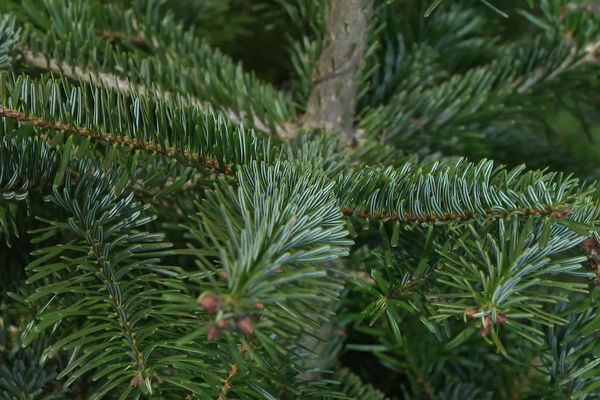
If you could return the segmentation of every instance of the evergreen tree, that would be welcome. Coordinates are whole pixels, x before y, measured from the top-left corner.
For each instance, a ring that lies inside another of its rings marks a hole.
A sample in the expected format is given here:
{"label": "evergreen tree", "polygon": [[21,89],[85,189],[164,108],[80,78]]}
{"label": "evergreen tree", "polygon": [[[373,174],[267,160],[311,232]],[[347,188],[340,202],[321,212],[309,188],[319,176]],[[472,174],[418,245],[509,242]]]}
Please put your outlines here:
{"label": "evergreen tree", "polygon": [[0,399],[600,399],[600,287],[600,194],[593,180],[598,174],[600,152],[594,147],[600,47],[600,6],[592,2],[568,0],[428,0],[4,0],[0,1]]}

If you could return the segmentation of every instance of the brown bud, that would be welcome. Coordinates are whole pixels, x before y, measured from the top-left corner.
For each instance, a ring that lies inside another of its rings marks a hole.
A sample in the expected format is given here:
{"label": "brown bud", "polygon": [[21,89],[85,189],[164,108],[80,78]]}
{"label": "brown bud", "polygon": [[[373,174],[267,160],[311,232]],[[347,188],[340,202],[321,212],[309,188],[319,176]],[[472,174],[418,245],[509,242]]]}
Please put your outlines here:
{"label": "brown bud", "polygon": [[491,328],[492,324],[492,320],[491,316],[488,315],[485,319],[481,328],[480,332],[482,337],[486,337],[488,334]]}
{"label": "brown bud", "polygon": [[339,337],[346,337],[347,335],[346,331],[342,329],[335,331],[335,335]]}
{"label": "brown bud", "polygon": [[264,308],[265,308],[263,303],[256,303],[252,306],[255,306],[253,307],[260,311],[264,310]]}
{"label": "brown bud", "polygon": [[592,251],[596,248],[596,242],[594,238],[592,237],[590,237],[588,238],[582,242],[581,247],[584,252],[589,253]]}
{"label": "brown bud", "polygon": [[218,338],[220,333],[218,328],[216,325],[212,324],[210,324],[207,336],[208,340],[214,340]]}
{"label": "brown bud", "polygon": [[506,322],[508,318],[504,315],[500,314],[496,316],[496,321],[499,325],[503,325]]}
{"label": "brown bud", "polygon": [[597,240],[593,237],[589,237],[581,244],[582,251],[592,258],[600,258],[600,245],[595,241]]}
{"label": "brown bud", "polygon": [[157,381],[160,386],[161,385],[165,382],[164,381],[159,375],[157,378]]}
{"label": "brown bud", "polygon": [[241,332],[249,335],[253,335],[253,326],[252,322],[249,317],[244,317],[237,319],[236,324],[237,329]]}
{"label": "brown bud", "polygon": [[554,217],[558,219],[560,219],[573,214],[572,210],[568,210],[568,209],[566,210],[559,210],[554,212]]}
{"label": "brown bud", "polygon": [[198,299],[199,306],[200,305],[211,314],[214,315],[219,311],[219,297],[213,294],[207,294],[202,296]]}
{"label": "brown bud", "polygon": [[479,313],[479,308],[477,307],[469,307],[466,312],[466,316],[469,318],[474,318],[474,316],[478,311]]}

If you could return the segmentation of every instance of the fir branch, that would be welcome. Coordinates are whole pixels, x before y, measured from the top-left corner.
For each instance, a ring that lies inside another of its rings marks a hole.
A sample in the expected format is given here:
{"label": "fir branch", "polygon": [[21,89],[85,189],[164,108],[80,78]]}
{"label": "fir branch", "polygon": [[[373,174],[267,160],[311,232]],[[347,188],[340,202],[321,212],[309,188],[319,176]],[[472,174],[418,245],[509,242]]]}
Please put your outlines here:
{"label": "fir branch", "polygon": [[[183,96],[154,87],[150,88],[140,84],[135,84],[119,76],[80,67],[48,58],[41,54],[25,49],[19,49],[22,61],[30,66],[46,70],[66,77],[74,81],[86,82],[95,86],[101,86],[117,90],[127,95],[135,94],[141,96],[147,96],[152,98],[174,100],[177,96],[184,105],[197,107],[204,110],[208,110],[212,108],[210,104],[194,97],[188,96]],[[222,109],[223,114],[235,125],[251,120],[255,128],[264,132],[268,132],[272,130],[267,124],[255,115],[250,116],[246,111],[237,111],[226,107]],[[283,138],[293,137],[298,127],[292,122],[274,126],[276,134]]]}
{"label": "fir branch", "polygon": [[526,395],[532,392],[541,397],[550,397],[559,394],[564,398],[573,399],[594,399],[598,397],[600,362],[597,351],[599,318],[597,301],[590,296],[581,296],[569,304],[558,304],[552,311],[562,316],[568,323],[562,326],[553,326],[543,327],[546,347],[537,352],[536,371],[550,378],[535,385],[535,381],[527,387]]}
{"label": "fir branch", "polygon": [[[136,228],[153,220],[152,216],[142,215],[149,206],[138,204],[119,182],[121,172],[107,173],[92,163],[83,163],[77,183],[73,185],[70,175],[66,174],[64,190],[54,186],[47,200],[70,215],[67,222],[53,222],[43,231],[52,232],[46,239],[62,232],[69,232],[77,238],[67,246],[49,246],[38,251],[45,256],[27,266],[30,273],[29,284],[42,283],[29,298],[31,305],[51,295],[54,306],[41,308],[37,316],[39,324],[34,330],[31,323],[24,334],[25,344],[44,332],[46,318],[54,318],[57,323],[85,316],[82,329],[91,332],[90,338],[83,338],[85,351],[81,356],[71,358],[59,378],[69,375],[66,387],[89,370],[89,364],[119,369],[118,373],[109,375],[91,398],[99,399],[119,385],[124,393],[139,386],[151,393],[153,381],[157,379],[155,366],[165,363],[154,344],[170,336],[159,333],[153,322],[154,312],[168,304],[155,300],[151,303],[155,311],[145,309],[149,300],[139,302],[139,294],[144,292],[149,294],[172,287],[173,267],[157,267],[159,257],[169,256],[171,244],[162,242],[163,235],[140,232]],[[70,332],[46,350],[45,357],[50,357],[63,349],[75,347],[82,338],[76,333]],[[47,262],[53,258],[57,260],[52,266],[54,275],[61,277],[61,282],[45,285]],[[122,339],[106,341],[106,337]]]}
{"label": "fir branch", "polygon": [[[68,78],[75,81],[80,81],[117,90],[124,93],[129,94],[131,89],[131,83],[124,79],[105,73],[86,70],[81,67],[52,59],[40,53],[36,53],[24,48],[19,48],[23,61],[30,66],[52,72],[59,75],[63,75]],[[148,91],[144,86],[135,88],[140,95],[147,95]],[[173,95],[165,94],[168,97]]]}
{"label": "fir branch", "polygon": [[[96,15],[98,11],[114,12],[120,8],[112,4],[100,4],[78,1],[74,5],[55,2],[44,2],[40,4],[38,12],[48,15],[47,30],[32,29],[19,47],[32,66],[63,74],[71,79],[106,85],[127,93],[129,89],[135,88],[138,93],[159,98],[174,97],[178,94],[188,95],[190,104],[208,109],[210,103],[213,108],[217,107],[236,124],[242,121],[262,131],[285,135],[295,127],[285,128],[285,122],[292,118],[282,95],[271,86],[256,79],[253,74],[246,73],[226,55],[212,48],[181,25],[175,22],[171,14],[161,15],[158,4],[148,5],[142,15],[125,12],[122,23],[113,23],[119,19],[111,20],[110,26],[97,29]],[[127,49],[127,51],[106,45],[107,35],[97,35],[97,31],[119,32],[131,26],[144,33],[145,40],[151,43],[153,54]],[[76,56],[65,48],[78,49],[83,45],[89,50]],[[60,28],[67,20],[73,33],[66,36]],[[121,75],[124,65],[128,70],[127,80]],[[102,54],[101,60],[91,54]]]}
{"label": "fir branch", "polygon": [[148,378],[142,350],[140,348],[136,338],[136,333],[130,320],[126,319],[126,307],[124,307],[123,300],[118,294],[121,293],[121,288],[111,268],[110,264],[106,259],[106,255],[101,253],[103,249],[99,245],[101,238],[92,236],[93,244],[90,244],[90,252],[96,260],[97,269],[100,273],[109,293],[109,301],[112,307],[115,312],[115,316],[121,329],[122,333],[126,338],[134,359],[137,373],[137,377],[142,380]]}
{"label": "fir branch", "polygon": [[537,171],[524,172],[524,165],[509,171],[501,166],[495,168],[492,161],[484,160],[476,164],[461,159],[453,163],[434,163],[422,165],[407,163],[398,168],[384,167],[367,168],[338,175],[335,190],[346,216],[353,215],[360,218],[405,222],[414,224],[455,222],[462,222],[474,219],[481,220],[509,217],[515,215],[524,217],[535,216],[548,216],[558,220],[570,215],[575,204],[585,204],[589,208],[594,208],[594,202],[578,185],[577,180],[569,176],[564,177],[560,174]]}
{"label": "fir branch", "polygon": [[[76,86],[65,80],[46,79],[34,80],[22,76],[4,76],[4,90],[0,90],[0,104],[8,116],[30,119],[44,127],[48,123],[68,132],[79,133],[112,142],[153,151],[187,160],[191,166],[217,169],[226,174],[231,173],[231,164],[244,164],[251,160],[269,160],[272,152],[269,138],[259,136],[252,131],[245,131],[243,127],[232,127],[221,115],[216,115],[210,110],[206,113],[196,107],[183,104],[181,96],[171,100],[159,99],[155,101],[133,94],[129,97],[116,90],[108,88],[99,88],[83,82]],[[90,108],[95,112],[86,115],[80,111]]]}
{"label": "fir branch", "polygon": [[[543,332],[534,325],[547,326],[564,325],[567,321],[557,314],[544,308],[548,305],[568,301],[565,292],[587,293],[587,284],[581,282],[580,277],[589,277],[590,273],[581,268],[586,257],[570,255],[568,251],[582,243],[589,234],[586,228],[574,230],[568,225],[552,224],[538,220],[521,221],[513,219],[506,222],[502,220],[487,227],[468,226],[468,233],[449,241],[445,246],[440,246],[438,252],[442,260],[436,272],[439,289],[428,295],[440,312],[433,319],[442,320],[454,315],[469,323],[468,319],[474,320],[479,327],[481,336],[485,338],[490,334],[500,353],[506,354],[507,350],[500,342],[498,334],[504,329],[510,330],[535,344],[542,344]],[[596,220],[598,211],[580,208],[573,218],[584,226]],[[543,288],[554,289],[546,292]]]}
{"label": "fir branch", "polygon": [[173,148],[163,147],[159,144],[143,143],[135,139],[124,136],[115,135],[108,133],[99,133],[90,129],[78,127],[60,122],[56,122],[48,121],[38,117],[29,116],[22,112],[10,109],[0,106],[0,117],[12,119],[21,122],[25,122],[42,129],[53,130],[67,134],[77,135],[83,137],[111,144],[121,145],[129,148],[142,150],[157,154],[161,154],[170,157],[177,157],[182,159],[188,163],[198,163],[204,167],[217,171],[222,171],[227,175],[233,175],[233,169],[231,165],[226,165],[222,166],[216,161],[212,159],[199,157],[197,154],[192,154],[188,152],[181,152]]}
{"label": "fir branch", "polygon": [[12,237],[19,237],[19,229],[20,223],[17,216],[17,206],[14,201],[23,201],[29,198],[30,194],[34,192],[46,194],[51,186],[62,179],[63,173],[59,165],[60,156],[57,150],[49,148],[45,142],[37,138],[21,139],[13,137],[9,139],[5,136],[0,143],[0,234],[4,239],[8,247],[12,247]]}
{"label": "fir branch", "polygon": [[[576,6],[562,0],[540,0],[540,12],[519,12],[540,30],[513,43],[513,35],[498,37],[486,9],[468,1],[450,1],[430,19],[422,20],[427,3],[368,0],[278,0],[244,10],[248,20],[275,35],[280,28],[303,41],[294,45],[291,63],[301,79],[280,91],[227,56],[196,34],[201,30],[184,28],[204,19],[189,14],[188,1],[122,0],[3,0],[0,10],[15,17],[0,16],[0,71],[0,102],[0,231],[6,237],[30,227],[31,244],[19,239],[15,252],[0,249],[7,262],[0,270],[2,287],[6,271],[26,269],[27,281],[8,281],[18,292],[0,298],[0,361],[6,360],[2,323],[17,326],[25,346],[42,342],[44,351],[0,369],[0,386],[9,396],[73,398],[70,385],[81,385],[80,398],[277,398],[382,400],[386,397],[366,380],[378,381],[394,395],[437,399],[597,397],[600,384],[598,289],[600,254],[598,191],[566,174],[447,158],[472,146],[460,140],[520,118],[532,124],[560,89],[569,107],[595,89],[600,19],[586,3]],[[381,361],[359,365],[365,382],[346,370],[328,375],[345,348]],[[239,0],[206,0],[211,13],[224,15],[224,38],[243,31],[228,12]],[[44,375],[45,363],[66,358],[60,374]],[[417,161],[416,154],[440,149],[439,162]],[[162,233],[149,231],[164,230],[186,250],[170,251]],[[348,154],[364,131],[372,142]],[[487,353],[486,342],[511,358]],[[347,333],[336,330],[352,321],[358,325]],[[347,275],[358,290],[343,290]],[[187,12],[185,23],[169,11]],[[146,215],[151,200],[158,217]],[[303,119],[294,112],[309,104]]]}
{"label": "fir branch", "polygon": [[[78,66],[48,58],[41,54],[37,54],[27,49],[19,49],[22,56],[22,61],[31,66],[42,69],[61,75],[63,75],[72,80],[84,82],[117,90],[129,96],[133,92],[141,96],[148,96],[156,98],[169,99],[173,100],[178,95],[173,93],[161,90],[155,87],[149,88],[143,85],[137,85],[121,77],[103,72],[99,72],[92,70],[87,70]],[[232,123],[239,124],[248,119],[247,115],[244,111],[236,112],[226,107],[223,112]],[[188,97],[181,97],[182,104],[198,107],[203,110],[207,110],[211,108],[209,104],[197,98],[186,96]],[[254,126],[261,131],[270,132],[269,127],[261,120],[253,115]],[[291,126],[287,128],[277,126],[277,134],[283,137],[290,136],[288,132],[295,129]]]}
{"label": "fir branch", "polygon": [[516,209],[508,211],[491,211],[479,213],[451,214],[438,215],[425,213],[420,217],[416,215],[405,212],[402,216],[392,214],[382,213],[377,211],[372,214],[365,210],[361,211],[355,211],[350,207],[343,207],[342,211],[345,216],[378,221],[386,221],[405,222],[419,225],[433,223],[460,222],[481,219],[505,218],[511,215],[517,215],[525,217],[532,216],[551,216],[559,220],[572,214],[572,210],[562,207],[555,209]]}
{"label": "fir branch", "polygon": [[[312,357],[299,343],[302,338],[315,335],[326,319],[323,307],[339,297],[342,282],[328,268],[329,262],[347,254],[346,246],[352,242],[347,240],[341,213],[335,204],[331,182],[322,173],[295,163],[278,163],[272,166],[257,163],[238,169],[235,189],[225,182],[219,182],[214,191],[208,192],[197,219],[200,227],[190,227],[190,233],[201,241],[202,249],[198,253],[198,263],[206,270],[214,270],[214,264],[222,267],[227,287],[215,285],[214,292],[205,292],[199,299],[200,304],[216,318],[214,328],[208,333],[212,339],[220,338],[223,331],[232,330],[254,336],[260,349],[272,349],[269,363],[260,363],[269,371],[276,367],[279,374],[290,374],[290,381],[284,384],[293,386],[304,384],[297,379],[308,359]],[[234,330],[231,320],[236,320]]]}

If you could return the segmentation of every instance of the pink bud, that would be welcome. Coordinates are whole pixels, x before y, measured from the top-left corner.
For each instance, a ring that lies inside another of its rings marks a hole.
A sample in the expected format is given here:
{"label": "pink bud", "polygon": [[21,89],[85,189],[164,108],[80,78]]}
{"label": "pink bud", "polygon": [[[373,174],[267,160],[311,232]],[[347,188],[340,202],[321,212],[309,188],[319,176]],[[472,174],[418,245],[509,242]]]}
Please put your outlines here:
{"label": "pink bud", "polygon": [[221,329],[228,329],[230,326],[230,320],[225,318],[224,318],[220,320],[219,320],[217,324],[218,328]]}
{"label": "pink bud", "polygon": [[132,377],[130,381],[130,386],[137,388],[138,386],[138,381],[137,377]]}
{"label": "pink bud", "polygon": [[496,320],[499,325],[503,325],[507,320],[508,318],[505,316],[501,314],[499,314],[496,318]]}
{"label": "pink bud", "polygon": [[265,307],[263,303],[256,303],[252,306],[255,306],[253,307],[260,311],[264,310]]}
{"label": "pink bud", "polygon": [[220,333],[219,330],[216,325],[212,324],[209,327],[207,336],[208,340],[214,340],[218,338]]}
{"label": "pink bud", "polygon": [[253,325],[249,317],[245,317],[238,319],[236,322],[236,326],[239,331],[249,335],[253,335]]}
{"label": "pink bud", "polygon": [[198,299],[198,303],[206,310],[212,315],[216,314],[219,310],[219,297],[213,294],[209,294],[207,295],[202,296]]}
{"label": "pink bud", "polygon": [[473,318],[475,314],[479,311],[479,308],[477,307],[470,307],[466,312],[466,316],[469,318]]}
{"label": "pink bud", "polygon": [[490,330],[492,325],[492,320],[491,316],[488,315],[485,319],[480,331],[482,337],[486,337]]}
{"label": "pink bud", "polygon": [[556,211],[555,210],[554,215],[556,219],[560,219],[573,214],[573,211],[568,209],[566,210],[562,210]]}

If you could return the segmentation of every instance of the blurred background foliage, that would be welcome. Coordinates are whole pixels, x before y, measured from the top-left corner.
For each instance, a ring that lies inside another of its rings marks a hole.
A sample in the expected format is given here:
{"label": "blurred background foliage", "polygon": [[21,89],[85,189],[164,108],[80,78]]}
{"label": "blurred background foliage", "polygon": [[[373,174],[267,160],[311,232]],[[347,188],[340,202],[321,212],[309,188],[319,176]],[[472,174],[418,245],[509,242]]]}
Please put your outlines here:
{"label": "blurred background foliage", "polygon": [[[539,121],[535,127],[524,127],[518,122],[489,126],[482,132],[476,132],[472,141],[463,144],[462,153],[472,159],[491,158],[511,166],[525,163],[532,168],[546,167],[571,172],[584,179],[590,181],[600,178],[600,96],[591,85],[589,93],[582,92],[579,99],[561,98],[557,87],[555,100],[540,110]],[[194,29],[211,43],[242,63],[245,69],[253,71],[258,77],[282,87],[289,87],[294,75],[294,69],[289,55],[290,43],[301,40],[304,31],[290,20],[283,0],[227,0],[213,1],[191,0],[162,0],[165,7],[171,9],[189,27]],[[498,45],[533,36],[529,34],[540,30],[532,23],[520,12],[524,10],[534,15],[542,13],[538,7],[530,8],[525,0],[505,0],[493,3],[509,16],[503,17],[477,0],[462,2],[472,6],[472,13],[482,15],[488,23],[478,33],[477,37],[467,38],[466,45],[477,40],[485,40],[485,52],[479,48],[472,59],[465,53],[445,52],[443,61],[449,71],[459,73],[484,62],[492,56]],[[427,40],[436,26],[435,16],[445,14],[453,5],[453,1],[444,1],[431,16],[426,18],[424,14],[431,2],[427,0],[387,0],[396,23],[400,26],[406,42]],[[478,140],[479,135],[486,135],[486,140]]]}

